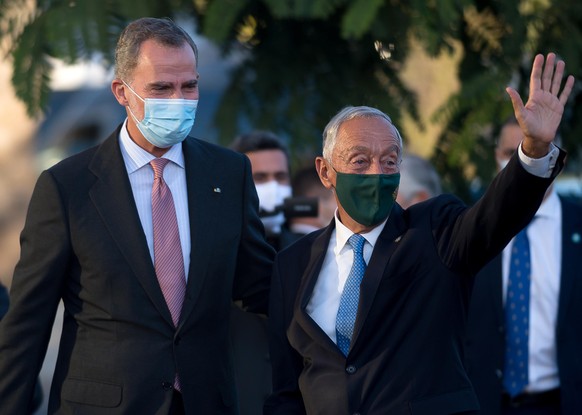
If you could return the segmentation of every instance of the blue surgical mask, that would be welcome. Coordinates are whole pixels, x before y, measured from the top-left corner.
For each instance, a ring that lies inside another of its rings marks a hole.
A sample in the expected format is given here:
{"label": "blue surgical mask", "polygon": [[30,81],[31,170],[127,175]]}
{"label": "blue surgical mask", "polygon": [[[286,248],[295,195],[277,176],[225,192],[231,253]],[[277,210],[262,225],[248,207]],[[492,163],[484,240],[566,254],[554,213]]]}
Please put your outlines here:
{"label": "blue surgical mask", "polygon": [[123,82],[138,98],[144,102],[144,117],[140,122],[135,116],[129,107],[129,111],[135,121],[138,128],[144,137],[153,145],[159,148],[168,148],[183,141],[191,130],[194,124],[198,100],[176,99],[165,99],[143,98],[136,93],[128,84]]}

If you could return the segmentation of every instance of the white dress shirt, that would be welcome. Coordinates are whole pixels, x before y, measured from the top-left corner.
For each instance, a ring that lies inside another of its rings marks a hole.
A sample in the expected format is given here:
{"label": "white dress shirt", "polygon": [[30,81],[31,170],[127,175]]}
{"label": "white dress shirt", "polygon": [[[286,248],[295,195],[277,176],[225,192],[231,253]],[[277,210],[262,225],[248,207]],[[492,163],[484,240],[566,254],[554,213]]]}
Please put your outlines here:
{"label": "white dress shirt", "polygon": [[[353,262],[353,250],[348,240],[354,233],[340,222],[336,209],[335,218],[335,228],[332,234],[321,270],[306,310],[311,317],[336,344],[336,319],[342,293]],[[369,232],[360,234],[365,238],[363,257],[367,265],[377,240],[387,221],[386,220]]]}
{"label": "white dress shirt", "polygon": [[[342,292],[353,262],[353,251],[347,241],[354,233],[341,223],[336,209],[335,218],[335,228],[331,236],[322,267],[306,310],[308,314],[336,344],[336,319]],[[559,155],[559,149],[551,143],[551,150],[545,157],[538,159],[529,158],[523,152],[520,144],[518,151],[519,157],[523,167],[531,174],[541,177],[550,177],[552,171]],[[366,240],[364,247],[364,261],[368,263],[377,240],[387,221],[386,220],[371,231],[362,235]]]}
{"label": "white dress shirt", "polygon": [[[559,381],[556,357],[556,327],[560,286],[562,242],[562,213],[560,199],[553,188],[538,210],[533,220],[527,228],[527,233],[530,245],[531,271],[529,335],[529,365],[528,369],[529,381],[526,391],[533,392],[545,391],[559,387]],[[503,297],[505,301],[509,271],[509,264],[513,239],[504,250],[502,255]]]}
{"label": "white dress shirt", "polygon": [[[153,264],[154,262],[153,235],[151,196],[154,177],[153,170],[149,162],[156,157],[138,146],[130,137],[127,130],[127,118],[120,131],[120,143],[121,151],[125,164],[139,216],[146,238]],[[171,147],[163,156],[171,161],[164,169],[163,174],[164,180],[169,187],[173,197],[176,213],[184,262],[184,267],[187,281],[190,258],[191,244],[185,166],[181,143]]]}

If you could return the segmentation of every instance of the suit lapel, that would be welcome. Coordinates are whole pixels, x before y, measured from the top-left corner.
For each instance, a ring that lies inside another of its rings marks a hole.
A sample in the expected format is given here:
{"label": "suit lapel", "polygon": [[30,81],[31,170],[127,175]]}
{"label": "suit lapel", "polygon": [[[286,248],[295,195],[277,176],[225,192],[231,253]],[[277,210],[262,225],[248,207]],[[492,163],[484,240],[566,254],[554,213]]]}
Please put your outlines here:
{"label": "suit lapel", "polygon": [[562,248],[561,271],[558,317],[557,322],[557,331],[560,330],[563,319],[566,315],[565,310],[567,310],[568,304],[572,297],[572,293],[575,289],[575,282],[580,276],[579,268],[573,265],[573,259],[578,260],[582,252],[582,218],[580,215],[580,208],[576,207],[560,198],[562,209]]}
{"label": "suit lapel", "polygon": [[99,147],[88,168],[97,176],[97,181],[89,191],[90,197],[109,231],[140,283],[161,315],[167,320],[169,324],[173,324],[170,313],[158,283],[142,226],[121,152],[118,138],[119,128]]}
{"label": "suit lapel", "polygon": [[213,214],[211,206],[207,202],[213,188],[216,184],[212,182],[212,172],[214,163],[208,154],[202,155],[196,139],[188,138],[183,143],[183,148],[185,163],[191,241],[190,264],[187,271],[188,279],[185,298],[180,319],[179,328],[184,324],[194,307],[203,287],[212,253],[210,249],[210,244],[204,239],[213,236],[206,228],[205,218]]}
{"label": "suit lapel", "polygon": [[386,268],[391,257],[407,228],[403,216],[403,209],[398,205],[394,205],[387,222],[384,227],[375,245],[361,285],[359,306],[352,341],[353,346],[355,349],[357,339],[365,322],[371,308],[379,286],[385,275]]}

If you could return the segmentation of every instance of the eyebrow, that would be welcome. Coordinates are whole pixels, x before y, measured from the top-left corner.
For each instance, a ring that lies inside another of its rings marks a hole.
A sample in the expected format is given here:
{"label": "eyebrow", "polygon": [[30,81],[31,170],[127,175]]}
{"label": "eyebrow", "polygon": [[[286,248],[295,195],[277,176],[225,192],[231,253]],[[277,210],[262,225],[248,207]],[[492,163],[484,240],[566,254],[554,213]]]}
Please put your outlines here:
{"label": "eyebrow", "polygon": [[[150,83],[146,85],[146,88],[162,88],[173,87],[174,84],[172,82],[164,81],[156,81]],[[194,78],[183,82],[182,81],[181,86],[194,86],[198,84],[198,78]]]}

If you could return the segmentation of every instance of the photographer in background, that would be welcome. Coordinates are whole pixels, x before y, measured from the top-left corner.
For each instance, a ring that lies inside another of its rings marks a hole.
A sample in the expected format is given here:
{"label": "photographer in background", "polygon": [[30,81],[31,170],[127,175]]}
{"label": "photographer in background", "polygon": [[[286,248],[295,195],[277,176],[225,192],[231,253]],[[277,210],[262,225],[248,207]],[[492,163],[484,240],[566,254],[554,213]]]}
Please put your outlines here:
{"label": "photographer in background", "polygon": [[[250,160],[253,179],[259,199],[259,215],[264,225],[267,241],[278,251],[295,240],[287,227],[286,218],[283,209],[284,201],[291,196],[289,157],[288,148],[273,132],[256,130],[239,136],[233,141],[230,148],[246,155]],[[265,316],[249,313],[234,305],[231,311],[231,323],[230,334],[234,352],[234,365],[238,395],[240,415],[254,415],[262,413],[263,403],[272,390],[271,365],[268,345],[267,324]]]}
{"label": "photographer in background", "polygon": [[314,200],[315,212],[310,213],[303,216],[296,216],[288,218],[289,222],[289,228],[296,240],[309,233],[324,227],[328,225],[333,218],[337,205],[333,191],[324,187],[314,166],[308,166],[301,169],[293,176],[292,183],[292,188],[294,200],[309,199]]}
{"label": "photographer in background", "polygon": [[238,136],[229,148],[244,154],[250,159],[253,178],[259,199],[260,210],[259,214],[265,228],[267,239],[277,252],[295,240],[289,232],[284,212],[282,210],[284,200],[292,196],[290,173],[289,153],[287,147],[273,132],[257,130]]}

